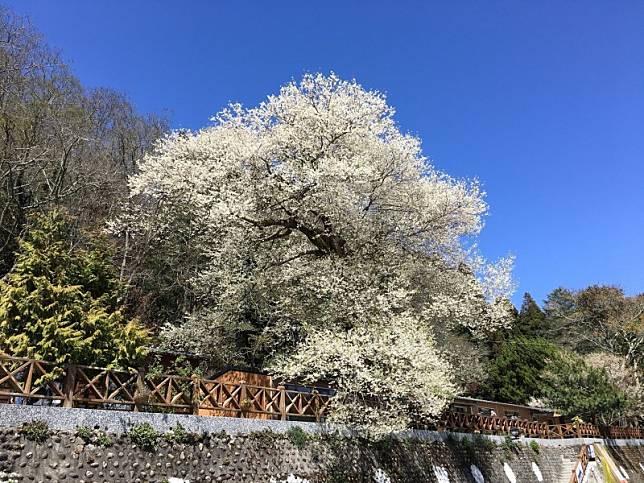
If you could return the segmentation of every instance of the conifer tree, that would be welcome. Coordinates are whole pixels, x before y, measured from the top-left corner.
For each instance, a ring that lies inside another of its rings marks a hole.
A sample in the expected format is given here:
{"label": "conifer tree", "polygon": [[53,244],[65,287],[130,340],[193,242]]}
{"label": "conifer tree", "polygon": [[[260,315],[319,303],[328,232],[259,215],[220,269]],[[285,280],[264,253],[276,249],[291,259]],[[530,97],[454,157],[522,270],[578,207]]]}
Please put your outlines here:
{"label": "conifer tree", "polygon": [[544,371],[552,358],[556,357],[557,347],[542,338],[530,338],[522,336],[515,336],[504,341],[500,347],[499,353],[490,363],[488,369],[488,379],[482,395],[494,400],[519,404],[526,404],[533,398],[540,397],[547,382],[544,377]]}
{"label": "conifer tree", "polygon": [[513,327],[514,331],[527,337],[541,336],[545,330],[546,316],[530,294],[527,291],[524,295],[522,305],[518,317],[518,323]]}
{"label": "conifer tree", "polygon": [[27,357],[55,362],[59,367],[67,363],[76,363],[103,366],[125,366],[135,364],[144,352],[143,346],[147,336],[145,330],[134,320],[127,320],[119,299],[123,290],[105,247],[98,240],[87,240],[88,247],[80,248],[71,241],[71,219],[60,211],[32,217],[32,225],[20,242],[14,266],[0,283],[0,350],[14,356]]}

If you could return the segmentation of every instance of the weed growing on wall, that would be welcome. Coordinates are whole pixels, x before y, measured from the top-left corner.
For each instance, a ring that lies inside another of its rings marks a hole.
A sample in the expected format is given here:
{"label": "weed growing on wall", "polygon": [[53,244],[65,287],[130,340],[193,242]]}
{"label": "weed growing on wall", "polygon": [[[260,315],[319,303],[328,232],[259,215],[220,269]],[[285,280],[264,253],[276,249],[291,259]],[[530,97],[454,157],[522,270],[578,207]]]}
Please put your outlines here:
{"label": "weed growing on wall", "polygon": [[132,442],[143,449],[150,451],[155,449],[160,435],[149,423],[145,422],[140,424],[134,425],[128,433],[128,435]]}
{"label": "weed growing on wall", "polygon": [[309,435],[299,426],[293,426],[288,429],[286,433],[288,438],[295,447],[299,449],[303,449],[306,445],[309,439]]}
{"label": "weed growing on wall", "polygon": [[510,436],[506,436],[500,446],[503,452],[507,459],[511,459],[514,454],[518,452],[519,448],[519,444]]}
{"label": "weed growing on wall", "polygon": [[78,438],[79,437],[85,441],[86,442],[90,442],[91,438],[92,438],[93,432],[89,427],[85,426],[77,426],[75,434]]}
{"label": "weed growing on wall", "polygon": [[186,444],[195,442],[198,438],[198,435],[193,433],[188,432],[179,422],[168,432],[163,435],[163,437],[167,442],[171,443],[175,443]]}
{"label": "weed growing on wall", "polygon": [[275,432],[270,429],[266,429],[261,431],[256,431],[249,433],[248,438],[257,441],[261,444],[265,444],[269,445],[272,444],[277,440],[282,439],[283,435]]}
{"label": "weed growing on wall", "polygon": [[482,449],[487,451],[491,451],[497,447],[496,443],[493,441],[478,434],[473,437],[472,442],[475,446]]}
{"label": "weed growing on wall", "polygon": [[80,426],[76,428],[75,435],[83,440],[85,443],[92,444],[103,447],[109,447],[113,445],[113,440],[105,431],[98,429],[92,429],[86,426]]}
{"label": "weed growing on wall", "polygon": [[49,436],[50,432],[49,428],[48,423],[42,420],[36,420],[24,424],[20,430],[20,433],[24,435],[28,439],[35,442],[40,443],[44,442]]}

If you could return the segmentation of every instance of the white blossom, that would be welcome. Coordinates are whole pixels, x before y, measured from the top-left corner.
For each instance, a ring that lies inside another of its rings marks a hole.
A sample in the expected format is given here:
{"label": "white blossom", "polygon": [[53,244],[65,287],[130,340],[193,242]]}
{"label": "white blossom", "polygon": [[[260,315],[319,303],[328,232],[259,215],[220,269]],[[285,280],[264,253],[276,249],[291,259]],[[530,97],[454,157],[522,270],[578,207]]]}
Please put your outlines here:
{"label": "white blossom", "polygon": [[[229,360],[279,356],[281,372],[305,376],[304,368],[321,377],[333,376],[344,395],[365,387],[374,394],[412,397],[425,415],[439,412],[453,392],[447,365],[437,355],[433,334],[463,326],[472,333],[494,330],[509,324],[507,297],[512,290],[510,258],[486,265],[478,254],[474,242],[482,227],[487,208],[479,182],[455,179],[435,169],[422,154],[419,139],[401,132],[382,93],[364,90],[357,82],[316,74],[288,84],[257,107],[248,109],[235,103],[214,117],[212,126],[199,131],[175,133],[160,142],[155,152],[143,159],[140,170],[130,181],[133,210],[121,221],[133,235],[159,241],[188,238],[204,263],[192,272],[192,286],[199,305],[186,321],[166,331],[169,343],[183,345],[201,352],[214,352]],[[410,416],[391,412],[387,428],[402,428]],[[338,403],[333,415],[342,421],[348,417]],[[387,363],[377,370],[364,362],[368,359]],[[245,345],[232,351],[222,346],[238,343],[241,335]],[[318,354],[317,366],[306,354],[307,349]],[[405,374],[404,368],[415,368],[414,374]]]}
{"label": "white blossom", "polygon": [[275,368],[284,376],[312,383],[323,380],[338,388],[338,393],[332,399],[332,413],[334,422],[352,426],[368,436],[378,437],[410,426],[411,421],[430,421],[445,408],[455,394],[455,388],[449,381],[450,366],[438,353],[430,333],[418,325],[414,317],[403,314],[386,321],[373,321],[372,325],[355,327],[343,333],[328,329],[312,330],[305,343],[301,344],[296,353],[286,355],[275,361]]}

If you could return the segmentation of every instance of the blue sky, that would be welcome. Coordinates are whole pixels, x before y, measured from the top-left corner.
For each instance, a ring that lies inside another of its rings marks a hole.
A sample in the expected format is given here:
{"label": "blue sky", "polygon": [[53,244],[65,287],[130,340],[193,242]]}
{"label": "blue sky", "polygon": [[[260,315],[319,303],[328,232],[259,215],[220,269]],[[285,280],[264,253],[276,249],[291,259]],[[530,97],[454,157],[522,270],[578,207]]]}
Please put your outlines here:
{"label": "blue sky", "polygon": [[402,129],[422,137],[425,154],[439,167],[455,177],[478,177],[486,189],[491,210],[479,244],[487,258],[516,254],[517,304],[526,290],[540,302],[556,285],[579,288],[595,283],[619,284],[631,295],[644,290],[644,1],[463,1],[459,2],[403,1],[162,1],[76,1],[16,0],[3,2],[19,14],[28,14],[52,46],[59,48],[85,85],[113,87],[127,94],[141,111],[170,110],[173,127],[197,128],[208,124],[208,118],[231,100],[253,106],[284,83],[307,72],[332,72],[387,93]]}

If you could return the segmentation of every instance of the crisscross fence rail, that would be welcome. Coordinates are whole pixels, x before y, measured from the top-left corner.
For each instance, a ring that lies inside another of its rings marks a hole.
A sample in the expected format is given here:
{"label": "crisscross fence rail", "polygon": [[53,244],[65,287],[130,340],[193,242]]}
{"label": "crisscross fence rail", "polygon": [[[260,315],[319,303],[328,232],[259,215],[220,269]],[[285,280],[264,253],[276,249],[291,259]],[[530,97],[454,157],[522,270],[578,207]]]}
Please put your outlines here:
{"label": "crisscross fence rail", "polygon": [[439,429],[450,431],[473,432],[487,434],[509,434],[513,428],[519,429],[519,433],[527,437],[551,439],[580,438],[598,438],[602,437],[621,438],[640,438],[640,428],[623,428],[617,427],[603,428],[587,423],[570,423],[550,425],[546,423],[519,419],[513,419],[494,416],[472,415],[449,412],[441,420],[438,425]]}
{"label": "crisscross fence rail", "polygon": [[47,404],[71,407],[193,414],[287,420],[322,421],[325,417],[329,403],[329,396],[318,393],[314,388],[309,391],[289,390],[285,386],[267,387],[247,384],[243,382],[233,383],[196,377],[186,377],[169,374],[147,374],[142,371],[134,371],[78,365],[68,365],[63,370],[48,362],[0,355],[0,403],[29,404]]}
{"label": "crisscross fence rail", "polygon": [[[323,421],[327,415],[332,396],[321,394],[313,387],[302,390],[288,389],[284,386],[270,387],[248,384],[244,382],[234,383],[195,377],[186,377],[169,374],[160,375],[136,371],[76,365],[59,368],[50,362],[0,355],[0,403],[27,404],[47,404],[68,407],[173,413],[270,419],[310,421]],[[447,412],[434,426],[439,430],[488,434],[508,434],[515,428],[526,437],[557,439],[586,437],[620,439],[644,437],[641,427],[601,427],[590,424],[567,423],[554,425],[521,419]]]}

